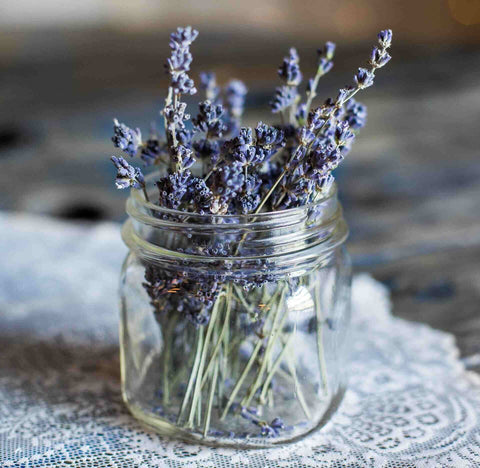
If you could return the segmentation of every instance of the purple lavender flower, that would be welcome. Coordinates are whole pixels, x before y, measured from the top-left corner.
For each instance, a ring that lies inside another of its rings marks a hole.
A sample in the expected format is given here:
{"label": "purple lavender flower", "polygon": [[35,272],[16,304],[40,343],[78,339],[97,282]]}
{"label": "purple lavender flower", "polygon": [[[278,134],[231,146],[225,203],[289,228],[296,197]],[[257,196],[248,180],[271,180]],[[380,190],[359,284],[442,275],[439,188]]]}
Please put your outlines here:
{"label": "purple lavender flower", "polygon": [[[275,418],[269,423],[265,421],[259,419],[259,414],[257,409],[253,407],[242,407],[240,413],[243,418],[250,421],[261,429],[261,435],[265,437],[276,437],[280,435],[280,432],[286,428],[285,424],[281,418]],[[236,410],[236,407],[232,405],[232,409]]]}
{"label": "purple lavender flower", "polygon": [[185,121],[190,119],[190,115],[185,113],[187,107],[185,103],[179,102],[175,108],[173,104],[164,107],[163,113],[164,117],[167,123],[167,128],[169,131],[173,131],[176,129],[185,129]]}
{"label": "purple lavender flower", "polygon": [[346,110],[345,116],[345,120],[353,130],[358,130],[364,127],[366,123],[367,113],[366,106],[356,101],[355,99],[351,98],[346,104],[345,108]]}
{"label": "purple lavender flower", "polygon": [[163,156],[168,154],[168,149],[165,143],[160,141],[155,138],[149,138],[141,148],[141,152],[140,157],[144,162],[146,166],[150,166],[156,164],[159,159]]}
{"label": "purple lavender flower", "polygon": [[378,49],[380,48],[373,46],[370,58],[369,63],[373,68],[380,68],[384,66],[390,61],[391,57],[386,50],[382,49]]}
{"label": "purple lavender flower", "polygon": [[332,108],[332,111],[334,111],[336,106],[337,109],[344,105],[344,104],[350,97],[350,96],[355,89],[355,88],[351,86],[347,86],[345,87],[340,89],[337,95],[337,97],[335,101],[329,99],[327,101]]}
{"label": "purple lavender flower", "polygon": [[220,146],[219,142],[215,140],[205,139],[201,139],[194,142],[193,145],[197,159],[203,160],[209,163],[212,167],[219,161],[220,153]]}
{"label": "purple lavender flower", "polygon": [[179,94],[192,95],[196,94],[197,91],[194,85],[194,81],[185,73],[172,77],[171,86],[175,94]]}
{"label": "purple lavender flower", "polygon": [[335,53],[336,45],[332,42],[327,41],[325,44],[323,49],[318,49],[317,53],[319,57],[318,70],[318,75],[322,76],[330,71],[333,67],[333,58]]}
{"label": "purple lavender flower", "polygon": [[234,162],[229,164],[224,163],[215,170],[210,180],[210,187],[214,196],[212,203],[211,212],[215,214],[225,214],[229,212],[233,201],[237,195],[242,189],[245,180],[243,170],[241,164]]}
{"label": "purple lavender flower", "polygon": [[248,214],[254,212],[260,203],[261,199],[260,194],[255,194],[245,193],[239,197],[237,201],[237,205],[239,208],[240,213],[244,214]]}
{"label": "purple lavender flower", "polygon": [[138,189],[144,188],[145,184],[143,175],[140,169],[129,165],[125,159],[121,157],[112,156],[111,159],[117,170],[115,182],[118,189],[123,189],[131,187]]}
{"label": "purple lavender flower", "polygon": [[200,178],[195,177],[190,179],[188,187],[188,191],[189,197],[193,205],[194,211],[198,213],[203,214],[210,212],[210,208],[212,204],[213,199],[213,195],[211,190],[207,186],[204,180]]}
{"label": "purple lavender flower", "polygon": [[285,82],[288,86],[292,86],[296,87],[300,84],[302,80],[302,76],[299,65],[299,57],[297,52],[295,48],[291,48],[288,56],[284,57],[283,63],[278,70],[279,75]]}
{"label": "purple lavender flower", "polygon": [[195,159],[194,159],[192,150],[180,144],[175,148],[175,153],[173,154],[172,159],[176,165],[176,169],[178,172],[182,172],[185,170],[190,168],[195,163]]}
{"label": "purple lavender flower", "polygon": [[238,119],[242,116],[244,109],[245,103],[245,99],[247,92],[247,88],[243,82],[239,80],[231,80],[227,85],[225,90],[226,100],[226,105],[234,119]]}
{"label": "purple lavender flower", "polygon": [[156,184],[159,191],[159,205],[166,208],[175,209],[179,208],[188,189],[189,181],[191,174],[189,170],[182,172],[176,172],[161,178]]}
{"label": "purple lavender flower", "polygon": [[205,95],[206,99],[213,103],[217,103],[217,100],[221,89],[217,86],[216,79],[216,75],[212,72],[200,72],[200,88],[205,91]]}
{"label": "purple lavender flower", "polygon": [[297,89],[287,86],[283,86],[281,87],[277,87],[272,101],[269,103],[273,113],[277,113],[282,111],[286,109],[296,102],[297,96],[298,96]]}
{"label": "purple lavender flower", "polygon": [[[239,164],[243,167],[253,166],[258,165],[265,161],[266,158],[273,154],[272,148],[273,146],[266,145],[264,149],[261,145],[254,146],[254,142],[252,128],[240,128],[239,135],[231,140],[225,143],[224,147],[227,152],[226,154],[226,158]],[[275,133],[275,138],[279,137],[275,128],[275,132],[270,131],[270,137]],[[262,127],[258,130],[262,132],[266,129]],[[267,136],[261,133],[262,138],[266,138]]]}
{"label": "purple lavender flower", "polygon": [[354,80],[358,88],[363,89],[372,86],[374,83],[374,76],[373,72],[365,68],[359,67],[358,71],[354,77]]}
{"label": "purple lavender flower", "polygon": [[138,128],[134,130],[121,123],[116,119],[114,119],[114,136],[112,137],[112,141],[115,147],[119,148],[126,153],[132,157],[136,155],[137,151],[140,146],[142,142],[141,133]]}
{"label": "purple lavender flower", "polygon": [[285,178],[281,192],[275,198],[274,202],[275,209],[285,209],[300,206],[306,204],[310,201],[313,194],[314,184],[313,180],[303,175],[298,175],[294,173]]}
{"label": "purple lavender flower", "polygon": [[299,148],[295,152],[292,157],[297,160],[302,159],[305,154],[307,147],[314,142],[316,135],[314,127],[310,125],[302,127],[297,130],[297,138],[300,144]]}
{"label": "purple lavender flower", "polygon": [[323,49],[319,49],[318,52],[319,55],[324,57],[328,60],[330,61],[333,59],[336,47],[336,44],[332,42],[328,41],[325,44]]}
{"label": "purple lavender flower", "polygon": [[318,176],[323,177],[328,173],[337,168],[344,157],[341,151],[337,146],[330,144],[320,146],[311,153],[310,158],[310,163],[311,167],[307,176],[316,182],[318,181]]}
{"label": "purple lavender flower", "polygon": [[176,136],[178,145],[180,145],[190,149],[192,145],[193,131],[185,128],[176,131]]}
{"label": "purple lavender flower", "polygon": [[253,173],[252,174],[248,174],[246,178],[244,178],[244,183],[242,189],[234,200],[235,205],[238,211],[243,214],[253,213],[258,206],[261,200],[260,191],[262,180],[257,174]]}
{"label": "purple lavender flower", "polygon": [[301,125],[303,125],[307,117],[307,108],[305,103],[300,103],[297,108],[297,111],[295,117],[297,122]]}
{"label": "purple lavender flower", "polygon": [[182,314],[196,327],[208,325],[210,310],[219,292],[219,284],[213,279],[206,277],[189,277],[181,272],[173,273],[157,266],[147,265],[145,272],[145,281],[143,285],[150,298],[150,302],[154,309],[157,320],[161,320],[161,317],[166,314]]}
{"label": "purple lavender flower", "polygon": [[344,121],[338,123],[335,129],[334,135],[337,146],[341,148],[348,145],[355,136],[350,129],[348,122]]}
{"label": "purple lavender flower", "polygon": [[377,36],[379,41],[379,44],[385,49],[390,47],[391,45],[392,38],[393,34],[392,35],[392,30],[388,29],[379,32]]}
{"label": "purple lavender flower", "polygon": [[276,128],[268,125],[260,121],[255,129],[256,139],[256,144],[264,148],[269,149],[277,149],[285,145],[284,136],[283,131]]}
{"label": "purple lavender flower", "polygon": [[244,127],[240,129],[239,135],[230,142],[233,147],[237,148],[241,151],[245,150],[253,144],[253,135],[252,128]]}
{"label": "purple lavender flower", "polygon": [[193,123],[196,130],[207,134],[207,138],[212,137],[221,137],[227,128],[221,119],[224,112],[222,105],[216,105],[207,100],[199,104],[199,113],[197,117],[192,120]]}
{"label": "purple lavender flower", "polygon": [[261,428],[261,435],[267,437],[278,437],[281,431],[285,429],[285,425],[282,419],[277,417],[272,420],[270,424],[264,422],[260,422],[259,424]]}
{"label": "purple lavender flower", "polygon": [[188,26],[184,28],[179,28],[171,34],[170,39],[171,56],[167,61],[166,67],[168,72],[171,76],[171,87],[175,94],[196,94],[196,89],[193,80],[189,77],[187,73],[190,69],[192,58],[190,51],[190,46],[198,35],[197,31]]}
{"label": "purple lavender flower", "polygon": [[316,184],[316,189],[321,193],[328,193],[330,190],[334,182],[334,177],[329,173],[319,179]]}
{"label": "purple lavender flower", "polygon": [[[171,33],[170,37],[171,41],[170,46],[173,50],[174,47],[179,47],[183,49],[187,49],[193,42],[197,38],[198,34],[199,34],[197,30],[193,29],[190,25],[184,28],[180,27],[177,28],[176,32]],[[174,43],[174,46],[171,44]]]}

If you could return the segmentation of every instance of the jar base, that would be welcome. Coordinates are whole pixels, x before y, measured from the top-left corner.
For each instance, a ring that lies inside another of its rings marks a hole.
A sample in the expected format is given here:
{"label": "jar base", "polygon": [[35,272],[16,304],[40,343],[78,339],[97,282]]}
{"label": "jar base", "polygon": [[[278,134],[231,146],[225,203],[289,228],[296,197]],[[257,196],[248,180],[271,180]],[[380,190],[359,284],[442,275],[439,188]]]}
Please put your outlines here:
{"label": "jar base", "polygon": [[213,436],[204,436],[200,433],[181,428],[161,417],[155,416],[147,412],[139,405],[129,403],[127,395],[123,395],[124,402],[131,413],[140,423],[148,429],[153,430],[162,436],[182,441],[186,443],[196,443],[212,447],[218,447],[242,449],[262,449],[294,443],[321,429],[328,422],[339,407],[343,399],[346,388],[341,386],[332,397],[322,416],[314,426],[309,428],[303,433],[296,434],[291,437],[263,437],[253,436],[245,438],[236,438]]}

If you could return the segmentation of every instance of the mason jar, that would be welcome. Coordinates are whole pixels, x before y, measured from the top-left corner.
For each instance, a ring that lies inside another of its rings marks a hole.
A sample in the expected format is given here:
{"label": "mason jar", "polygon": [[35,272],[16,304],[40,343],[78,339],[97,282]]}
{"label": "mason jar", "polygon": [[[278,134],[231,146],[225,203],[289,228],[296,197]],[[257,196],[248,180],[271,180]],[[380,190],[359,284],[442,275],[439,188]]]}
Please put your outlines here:
{"label": "mason jar", "polygon": [[[134,417],[163,435],[217,446],[264,447],[294,441],[322,427],[337,409],[344,394],[347,374],[346,351],[350,309],[351,266],[344,245],[348,233],[334,185],[328,195],[312,204],[303,207],[253,215],[208,215],[170,210],[146,201],[141,191],[133,189],[127,203],[128,218],[123,227],[122,236],[129,249],[121,275],[120,295],[121,299],[120,341],[123,398]],[[152,177],[147,180],[147,192],[154,196]]]}

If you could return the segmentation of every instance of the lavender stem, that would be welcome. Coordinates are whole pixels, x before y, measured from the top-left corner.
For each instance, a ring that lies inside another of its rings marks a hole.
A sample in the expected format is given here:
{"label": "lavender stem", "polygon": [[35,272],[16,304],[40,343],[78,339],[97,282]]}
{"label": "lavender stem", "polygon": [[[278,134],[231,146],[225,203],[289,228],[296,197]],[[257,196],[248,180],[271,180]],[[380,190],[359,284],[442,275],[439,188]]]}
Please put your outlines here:
{"label": "lavender stem", "polygon": [[271,381],[276,373],[283,359],[283,358],[291,343],[294,335],[290,334],[284,345],[283,349],[277,357],[267,376],[263,385],[262,390],[260,396],[260,401],[263,405],[265,403],[266,395],[270,385]]}
{"label": "lavender stem", "polygon": [[259,340],[252,353],[247,364],[244,369],[233,390],[228,400],[224,410],[220,419],[224,420],[237,394],[240,389],[242,384],[249,372],[262,346],[264,340]]}
{"label": "lavender stem", "polygon": [[187,389],[184,396],[181,407],[180,412],[177,419],[177,424],[179,424],[184,415],[190,396],[190,394],[193,388],[193,384],[195,380],[200,359],[200,356],[203,345],[204,329],[203,326],[197,334],[196,332],[196,347],[194,363],[191,370],[188,384],[187,385]]}
{"label": "lavender stem", "polygon": [[250,403],[258,388],[260,387],[262,379],[266,369],[267,362],[268,362],[273,345],[276,341],[278,334],[282,327],[288,315],[288,311],[287,307],[282,318],[279,323],[280,315],[280,311],[283,305],[286,290],[286,286],[284,286],[280,300],[278,301],[274,316],[273,317],[273,321],[262,363],[256,377],[247,394],[242,401],[242,406],[249,406]]}
{"label": "lavender stem", "polygon": [[225,319],[219,336],[215,346],[212,353],[201,382],[201,388],[203,388],[207,380],[207,377],[213,365],[214,365],[215,359],[218,353],[225,335],[230,318],[231,308],[231,299],[232,289],[230,283],[227,287],[226,308]]}
{"label": "lavender stem", "polygon": [[328,393],[328,381],[326,371],[326,365],[324,353],[323,338],[323,324],[321,308],[321,301],[319,287],[317,283],[315,286],[316,320],[317,349],[318,355],[320,373],[323,391],[326,396]]}
{"label": "lavender stem", "polygon": [[214,396],[215,389],[218,376],[218,366],[215,366],[213,372],[213,376],[210,389],[210,393],[207,406],[206,415],[203,432],[203,436],[206,437],[208,433],[208,431],[210,424],[211,414]]}
{"label": "lavender stem", "polygon": [[220,301],[220,295],[216,301],[211,314],[210,322],[209,322],[199,365],[195,381],[194,394],[193,392],[192,403],[188,420],[187,427],[193,427],[193,425],[197,402],[200,397],[201,389],[201,384],[203,373],[204,366],[208,349],[210,342],[211,337],[216,323]]}

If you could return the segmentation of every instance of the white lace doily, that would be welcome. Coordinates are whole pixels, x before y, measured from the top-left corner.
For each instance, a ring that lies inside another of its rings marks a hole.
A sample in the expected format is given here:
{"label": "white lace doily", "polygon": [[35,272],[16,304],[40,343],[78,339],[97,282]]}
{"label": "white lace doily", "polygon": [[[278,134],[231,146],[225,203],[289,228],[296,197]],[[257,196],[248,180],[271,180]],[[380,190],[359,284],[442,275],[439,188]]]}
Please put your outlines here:
{"label": "white lace doily", "polygon": [[353,286],[353,340],[350,385],[340,410],[323,430],[300,443],[270,450],[242,451],[215,449],[169,441],[143,429],[128,413],[120,398],[117,319],[117,280],[121,263],[126,251],[120,240],[118,226],[105,224],[90,229],[29,217],[0,215],[0,242],[2,262],[0,272],[0,466],[5,467],[210,467],[214,468],[239,467],[259,468],[270,467],[387,467],[391,468],[434,467],[480,467],[480,383],[477,377],[465,371],[459,360],[452,336],[417,323],[408,322],[391,316],[388,294],[385,288],[366,275],[356,276]]}

